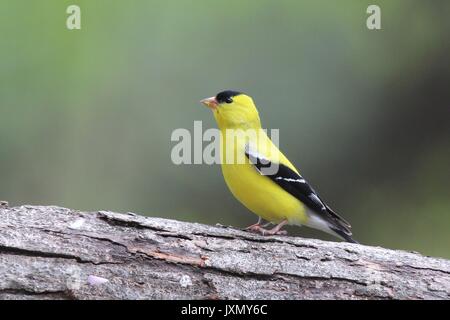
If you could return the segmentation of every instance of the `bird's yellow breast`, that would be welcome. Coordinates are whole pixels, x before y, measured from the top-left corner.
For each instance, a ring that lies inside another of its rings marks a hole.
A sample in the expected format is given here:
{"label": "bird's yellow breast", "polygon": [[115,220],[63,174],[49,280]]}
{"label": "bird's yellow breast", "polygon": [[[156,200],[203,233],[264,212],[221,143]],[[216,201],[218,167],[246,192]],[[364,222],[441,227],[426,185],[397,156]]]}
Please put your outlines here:
{"label": "bird's yellow breast", "polygon": [[[260,174],[252,164],[248,162],[242,164],[226,163],[224,156],[227,152],[227,148],[232,148],[237,157],[244,155],[245,149],[245,141],[240,140],[235,143],[231,144],[223,137],[221,142],[222,162],[222,172],[227,185],[232,193],[243,205],[256,214],[266,220],[276,223],[286,219],[292,224],[304,224],[307,219],[304,205],[297,199],[284,190],[269,178]],[[279,153],[283,160],[288,161],[271,142],[267,137],[267,142],[271,144],[270,148],[276,148],[275,152]]]}

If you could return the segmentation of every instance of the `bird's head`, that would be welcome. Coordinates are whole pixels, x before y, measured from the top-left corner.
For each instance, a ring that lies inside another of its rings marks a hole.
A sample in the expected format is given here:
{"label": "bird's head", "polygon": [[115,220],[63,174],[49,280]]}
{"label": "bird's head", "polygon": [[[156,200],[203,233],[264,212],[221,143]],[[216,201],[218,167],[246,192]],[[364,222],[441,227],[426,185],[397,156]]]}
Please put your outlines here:
{"label": "bird's head", "polygon": [[260,121],[258,112],[252,98],[246,94],[236,91],[227,90],[219,93],[215,96],[201,100],[202,103],[211,109],[218,124],[219,128],[223,129],[230,128],[260,128]]}

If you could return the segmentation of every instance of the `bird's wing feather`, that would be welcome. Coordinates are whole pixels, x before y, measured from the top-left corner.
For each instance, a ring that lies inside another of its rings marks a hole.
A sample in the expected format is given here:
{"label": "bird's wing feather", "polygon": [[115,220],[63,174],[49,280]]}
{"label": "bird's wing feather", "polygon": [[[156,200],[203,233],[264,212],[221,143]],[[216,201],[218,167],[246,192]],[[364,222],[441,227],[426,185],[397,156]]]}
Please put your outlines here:
{"label": "bird's wing feather", "polygon": [[340,227],[339,229],[349,235],[351,235],[350,224],[341,217],[335,212],[321,199],[317,193],[301,175],[291,169],[287,166],[282,164],[278,164],[278,170],[274,173],[264,174],[264,168],[268,168],[273,165],[267,157],[258,153],[253,149],[246,145],[245,154],[251,163],[259,173],[266,176],[290,194],[298,199],[311,210],[336,227]]}

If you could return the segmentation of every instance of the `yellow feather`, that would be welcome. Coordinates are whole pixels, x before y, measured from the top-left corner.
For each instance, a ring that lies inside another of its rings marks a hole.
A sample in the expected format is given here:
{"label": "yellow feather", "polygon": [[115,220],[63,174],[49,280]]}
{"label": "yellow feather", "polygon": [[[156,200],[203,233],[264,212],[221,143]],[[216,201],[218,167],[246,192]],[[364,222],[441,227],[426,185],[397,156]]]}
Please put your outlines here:
{"label": "yellow feather", "polygon": [[[292,164],[278,149],[261,129],[261,125],[257,109],[249,96],[241,94],[233,98],[233,103],[222,104],[214,110],[214,115],[221,133],[221,148],[222,172],[227,185],[231,192],[243,205],[256,214],[266,220],[276,223],[286,220],[291,224],[305,224],[308,219],[305,207],[302,203],[267,177],[260,174],[256,169],[245,157],[245,144],[253,145],[259,153],[274,162],[283,164],[298,173],[296,169]],[[247,132],[248,129],[255,130],[256,134],[235,134],[232,139],[226,134],[232,130],[241,130]],[[245,163],[226,163],[231,153],[233,160],[245,159]]]}

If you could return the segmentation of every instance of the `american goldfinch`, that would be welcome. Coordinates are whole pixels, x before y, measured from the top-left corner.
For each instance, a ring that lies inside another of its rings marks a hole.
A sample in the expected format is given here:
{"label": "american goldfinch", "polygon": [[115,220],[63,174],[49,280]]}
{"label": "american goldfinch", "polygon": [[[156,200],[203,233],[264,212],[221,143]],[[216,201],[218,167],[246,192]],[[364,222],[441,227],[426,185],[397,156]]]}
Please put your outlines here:
{"label": "american goldfinch", "polygon": [[[212,110],[221,134],[221,167],[226,184],[233,195],[245,206],[259,217],[258,222],[246,228],[246,230],[264,235],[272,235],[287,234],[282,228],[286,225],[303,225],[326,232],[349,242],[357,243],[352,237],[351,226],[327,205],[287,158],[279,150],[262,129],[258,112],[252,98],[244,93],[227,90],[219,93],[215,96],[200,101]],[[277,225],[271,229],[266,229],[266,225],[262,225],[262,219]]]}

